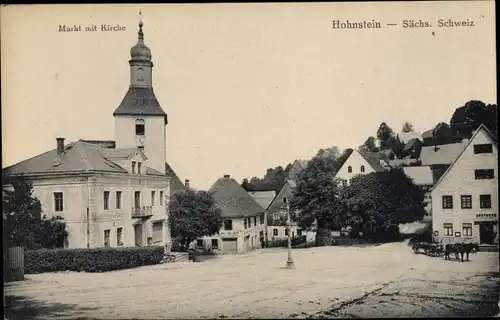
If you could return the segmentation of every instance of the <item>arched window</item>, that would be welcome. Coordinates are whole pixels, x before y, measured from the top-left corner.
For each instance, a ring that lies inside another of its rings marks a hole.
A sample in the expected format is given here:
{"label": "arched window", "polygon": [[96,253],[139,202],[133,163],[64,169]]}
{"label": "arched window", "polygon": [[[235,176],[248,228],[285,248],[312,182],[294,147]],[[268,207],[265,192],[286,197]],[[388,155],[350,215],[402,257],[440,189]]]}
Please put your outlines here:
{"label": "arched window", "polygon": [[365,172],[365,167],[362,165],[360,168],[360,170],[361,172]]}
{"label": "arched window", "polygon": [[352,167],[350,166],[348,166],[348,173],[352,173]]}
{"label": "arched window", "polygon": [[137,79],[139,82],[143,82],[144,80],[144,72],[143,68],[139,67],[137,70]]}
{"label": "arched window", "polygon": [[145,135],[145,121],[142,119],[136,119],[135,123],[135,127],[136,135]]}

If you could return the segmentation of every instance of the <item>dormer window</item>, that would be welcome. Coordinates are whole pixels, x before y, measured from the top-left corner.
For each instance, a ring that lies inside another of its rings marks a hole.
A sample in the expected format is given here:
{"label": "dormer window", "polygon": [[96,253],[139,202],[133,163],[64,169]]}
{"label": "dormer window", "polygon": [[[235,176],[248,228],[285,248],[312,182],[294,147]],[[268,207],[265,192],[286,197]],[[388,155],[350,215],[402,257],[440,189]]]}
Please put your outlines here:
{"label": "dormer window", "polygon": [[138,167],[138,174],[141,174],[141,167],[142,163],[140,162],[137,163]]}
{"label": "dormer window", "polygon": [[137,119],[135,123],[135,127],[136,135],[142,136],[145,135],[145,123],[143,119]]}
{"label": "dormer window", "polygon": [[135,169],[136,163],[135,161],[132,161],[132,173],[135,173]]}

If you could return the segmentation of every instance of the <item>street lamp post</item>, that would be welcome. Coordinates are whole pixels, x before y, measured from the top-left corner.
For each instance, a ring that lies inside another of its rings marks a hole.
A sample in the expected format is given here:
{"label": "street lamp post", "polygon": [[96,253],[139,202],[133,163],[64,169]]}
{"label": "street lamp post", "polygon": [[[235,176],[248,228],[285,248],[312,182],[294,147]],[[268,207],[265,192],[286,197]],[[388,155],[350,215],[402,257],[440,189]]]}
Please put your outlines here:
{"label": "street lamp post", "polygon": [[283,201],[285,204],[287,216],[287,220],[288,238],[288,257],[286,265],[287,270],[288,269],[293,269],[295,268],[291,252],[291,224],[290,209],[289,204],[286,198],[284,198]]}

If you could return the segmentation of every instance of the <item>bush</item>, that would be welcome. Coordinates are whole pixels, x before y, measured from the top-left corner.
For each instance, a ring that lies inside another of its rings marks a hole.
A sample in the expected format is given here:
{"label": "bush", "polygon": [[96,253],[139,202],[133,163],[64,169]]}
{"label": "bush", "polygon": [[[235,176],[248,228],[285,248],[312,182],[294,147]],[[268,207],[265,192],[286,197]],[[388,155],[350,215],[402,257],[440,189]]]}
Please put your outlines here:
{"label": "bush", "polygon": [[31,250],[25,251],[24,261],[26,274],[62,271],[68,271],[101,272],[132,268],[142,266],[158,264],[162,261],[164,254],[164,248],[160,246],[150,246],[146,247],[106,248],[84,249],[49,249]]}

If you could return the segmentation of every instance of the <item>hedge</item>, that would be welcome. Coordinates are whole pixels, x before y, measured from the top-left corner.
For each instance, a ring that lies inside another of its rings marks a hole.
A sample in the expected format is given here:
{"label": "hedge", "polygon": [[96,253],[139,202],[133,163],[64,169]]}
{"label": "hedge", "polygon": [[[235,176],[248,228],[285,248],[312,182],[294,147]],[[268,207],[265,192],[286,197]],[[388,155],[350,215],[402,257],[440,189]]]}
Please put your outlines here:
{"label": "hedge", "polygon": [[29,250],[25,251],[25,256],[24,260],[25,268],[25,274],[42,273],[46,272],[67,271],[102,272],[115,270],[126,269],[149,265],[159,264],[162,260],[164,256],[164,248],[160,246],[150,246],[146,247],[103,248],[83,249],[51,249]]}

